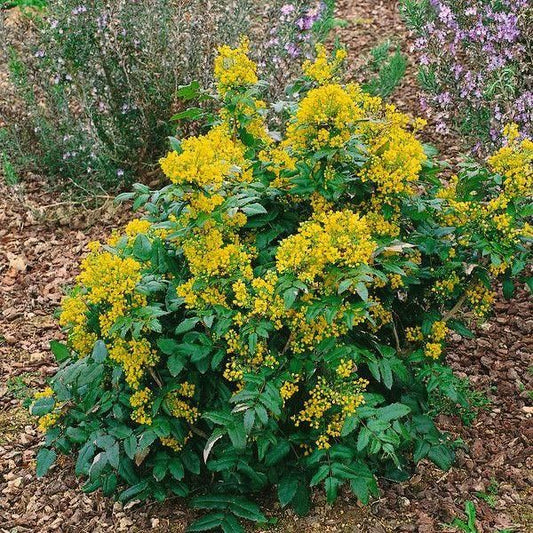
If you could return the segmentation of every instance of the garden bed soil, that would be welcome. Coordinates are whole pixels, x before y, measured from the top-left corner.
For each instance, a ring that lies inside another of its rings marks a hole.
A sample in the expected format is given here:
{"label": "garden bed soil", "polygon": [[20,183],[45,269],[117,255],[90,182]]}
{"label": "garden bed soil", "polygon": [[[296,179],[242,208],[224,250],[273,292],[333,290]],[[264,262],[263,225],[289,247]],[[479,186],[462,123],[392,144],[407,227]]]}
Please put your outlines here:
{"label": "garden bed soil", "polygon": [[[72,458],[62,458],[45,479],[38,480],[35,475],[35,455],[41,439],[23,404],[55,371],[56,365],[49,349],[49,340],[62,338],[54,314],[65,286],[73,282],[79,262],[89,241],[101,238],[128,218],[128,213],[103,197],[98,200],[98,207],[61,201],[56,194],[48,192],[38,176],[28,177],[23,186],[0,186],[0,533],[108,531],[157,532],[182,532],[195,515],[182,502],[173,499],[162,504],[131,504],[125,507],[98,494],[84,494],[73,472]],[[439,416],[439,428],[450,432],[459,444],[456,466],[444,473],[425,460],[419,464],[412,479],[400,484],[381,480],[381,496],[366,507],[360,506],[351,495],[343,495],[333,507],[327,505],[321,492],[314,493],[315,504],[309,517],[299,518],[290,511],[280,509],[272,495],[266,495],[266,513],[276,523],[253,531],[306,532],[414,532],[452,531],[446,524],[456,517],[464,518],[464,501],[471,500],[476,504],[479,532],[494,532],[500,530],[533,531],[533,429],[532,420],[533,360],[533,306],[529,294],[521,288],[511,301],[497,300],[492,318],[479,328],[476,340],[466,340],[454,335],[447,358],[458,375],[469,377],[475,389],[488,397],[491,403],[468,428],[455,416]],[[338,32],[350,50],[350,58],[363,54],[385,37],[399,39],[403,50],[409,52],[410,39],[397,12],[396,2],[341,0],[338,14],[348,20],[348,26]],[[415,67],[412,60],[406,78],[393,98],[400,108],[417,114],[418,94],[414,81]],[[460,147],[455,138],[430,137],[426,139],[437,144],[445,155],[455,157]]]}

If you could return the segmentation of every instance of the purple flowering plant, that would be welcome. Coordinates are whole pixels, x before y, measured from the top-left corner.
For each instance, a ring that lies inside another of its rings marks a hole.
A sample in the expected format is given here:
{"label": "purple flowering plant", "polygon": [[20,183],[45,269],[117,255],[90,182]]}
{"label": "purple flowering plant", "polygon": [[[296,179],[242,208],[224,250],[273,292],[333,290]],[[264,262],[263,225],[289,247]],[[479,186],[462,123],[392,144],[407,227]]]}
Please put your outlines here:
{"label": "purple flowering plant", "polygon": [[277,72],[270,80],[269,94],[275,99],[280,96],[285,89],[287,78],[295,78],[299,73],[299,65],[302,60],[314,58],[315,52],[315,46],[326,38],[333,27],[343,23],[334,17],[335,0],[288,0],[281,5],[277,2],[272,2],[268,12],[268,17],[273,23],[269,30],[269,38],[257,46],[256,59],[262,71]]}
{"label": "purple flowering plant", "polygon": [[501,144],[502,125],[511,122],[517,123],[524,135],[531,135],[533,131],[533,75],[531,69],[533,50],[532,34],[527,27],[533,13],[533,9],[529,0],[402,0],[401,7],[406,22],[416,36],[413,48],[418,55],[419,67],[419,77],[424,93],[420,103],[437,119],[437,129],[442,132],[456,130],[463,134],[468,145],[483,154],[490,146]]}

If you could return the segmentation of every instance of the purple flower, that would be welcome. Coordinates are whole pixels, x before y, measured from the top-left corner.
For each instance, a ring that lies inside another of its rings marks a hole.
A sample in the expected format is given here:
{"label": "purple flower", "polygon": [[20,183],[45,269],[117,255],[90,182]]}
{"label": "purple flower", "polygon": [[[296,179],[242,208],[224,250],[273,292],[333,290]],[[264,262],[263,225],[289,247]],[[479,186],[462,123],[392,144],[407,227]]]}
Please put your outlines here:
{"label": "purple flower", "polygon": [[451,103],[451,97],[449,92],[444,92],[437,96],[437,100],[441,105],[445,106]]}
{"label": "purple flower", "polygon": [[292,4],[286,4],[282,6],[280,10],[282,15],[287,16],[291,14],[295,11],[295,6]]}
{"label": "purple flower", "polygon": [[313,25],[314,21],[312,17],[305,16],[300,18],[296,20],[296,26],[301,30],[310,30]]}
{"label": "purple flower", "polygon": [[300,55],[300,51],[298,47],[298,46],[293,43],[288,43],[285,45],[285,49],[290,56],[294,58],[299,56]]}
{"label": "purple flower", "polygon": [[80,5],[72,9],[71,13],[76,16],[87,11],[87,7],[84,5]]}

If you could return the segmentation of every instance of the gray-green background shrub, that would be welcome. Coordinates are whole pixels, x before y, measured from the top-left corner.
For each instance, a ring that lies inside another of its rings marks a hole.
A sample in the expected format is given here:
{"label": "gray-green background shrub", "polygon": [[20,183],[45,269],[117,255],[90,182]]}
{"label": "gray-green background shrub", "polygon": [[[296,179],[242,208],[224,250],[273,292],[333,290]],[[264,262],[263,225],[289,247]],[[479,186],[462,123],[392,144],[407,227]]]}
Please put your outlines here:
{"label": "gray-green background shrub", "polygon": [[223,2],[204,0],[177,1],[171,0],[87,0],[55,0],[43,11],[27,13],[24,22],[25,35],[22,41],[6,27],[0,27],[5,60],[9,64],[10,78],[22,102],[23,114],[12,113],[10,103],[0,110],[7,125],[2,136],[2,156],[19,176],[29,169],[48,176],[54,184],[74,185],[88,192],[98,188],[113,189],[152,171],[165,146],[165,137],[174,133],[169,117],[181,106],[175,95],[179,86],[197,79],[204,88],[212,83],[211,66],[216,46],[221,43],[235,44],[241,34],[250,34],[257,45],[264,77],[270,84],[269,93],[279,95],[298,62],[292,57],[312,55],[315,41],[327,34],[333,3],[298,1],[290,3],[274,0],[266,4],[257,0],[231,0]]}

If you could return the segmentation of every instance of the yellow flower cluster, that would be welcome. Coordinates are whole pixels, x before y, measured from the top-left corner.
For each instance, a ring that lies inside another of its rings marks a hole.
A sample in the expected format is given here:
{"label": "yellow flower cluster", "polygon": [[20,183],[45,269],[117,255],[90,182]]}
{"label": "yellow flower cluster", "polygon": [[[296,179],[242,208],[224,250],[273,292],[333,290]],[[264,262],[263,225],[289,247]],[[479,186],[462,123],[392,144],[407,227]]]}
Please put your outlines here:
{"label": "yellow flower cluster", "polygon": [[175,452],[181,451],[186,443],[189,439],[191,435],[184,437],[184,439],[180,441],[173,437],[160,437],[159,439],[162,444],[167,447],[171,449]]}
{"label": "yellow flower cluster", "polygon": [[[373,206],[366,214],[366,219],[373,234],[384,236],[397,237],[400,233],[400,228],[396,221],[398,217],[397,216],[391,219],[386,219],[379,211],[381,207],[376,201],[372,201]],[[377,196],[373,199],[377,200]]]}
{"label": "yellow flower cluster", "polygon": [[337,375],[342,378],[347,378],[351,376],[355,372],[356,368],[354,362],[351,360],[346,360],[342,359],[336,369]]}
{"label": "yellow flower cluster", "polygon": [[231,90],[256,84],[258,82],[257,73],[257,65],[248,57],[249,49],[249,42],[247,38],[242,38],[239,47],[233,48],[225,45],[218,48],[218,54],[215,60],[214,67],[214,73],[217,84],[217,88],[220,95],[224,96]]}
{"label": "yellow flower cluster", "polygon": [[187,308],[191,309],[195,308],[202,309],[207,306],[220,305],[225,305],[227,304],[225,295],[217,287],[209,287],[201,289],[195,289],[195,284],[197,280],[195,278],[191,278],[190,280],[182,284],[177,287],[177,295],[181,298],[183,298]]}
{"label": "yellow flower cluster", "polygon": [[488,162],[494,171],[499,173],[503,178],[503,183],[504,195],[509,198],[519,197],[531,197],[533,194],[533,141],[527,138],[520,141],[519,136],[518,128],[516,124],[509,124],[504,129],[504,135],[507,140],[507,144],[496,152],[496,153],[488,158]]}
{"label": "yellow flower cluster", "polygon": [[60,417],[60,412],[51,412],[53,413],[48,413],[40,417],[38,421],[38,429],[41,433],[45,434],[50,428],[57,424]]}
{"label": "yellow flower cluster", "polygon": [[125,234],[130,238],[134,238],[140,234],[147,234],[149,231],[152,225],[150,221],[143,219],[133,219],[127,224],[124,230]]}
{"label": "yellow flower cluster", "polygon": [[192,218],[196,217],[200,213],[210,214],[219,206],[224,203],[224,197],[219,194],[207,194],[203,192],[194,192],[189,197],[189,213]]}
{"label": "yellow flower cluster", "polygon": [[[290,328],[293,333],[290,343],[290,347],[294,353],[303,353],[316,347],[322,341],[327,338],[338,338],[347,333],[349,328],[345,321],[343,320],[344,316],[342,311],[338,313],[329,321],[322,315],[312,319],[306,318],[305,307],[301,311],[290,310],[288,314],[288,320]],[[363,317],[357,318],[353,319],[355,324],[363,321]]]}
{"label": "yellow flower cluster", "polygon": [[251,349],[248,343],[244,343],[241,339],[238,331],[231,329],[224,336],[227,342],[227,354],[235,354],[229,360],[226,366],[224,376],[228,381],[239,382],[243,377],[245,372],[252,372],[262,366],[273,368],[278,364],[273,354],[269,352],[266,342],[258,342],[254,349]]}
{"label": "yellow flower cluster", "polygon": [[141,278],[141,264],[131,257],[122,258],[109,252],[89,254],[81,263],[81,272],[76,279],[88,290],[87,301],[92,304],[108,303],[112,305],[123,305],[126,296],[133,294],[136,286]]}
{"label": "yellow flower cluster", "polygon": [[[90,243],[91,253],[82,262],[81,271],[77,279],[79,283],[78,288],[63,300],[60,324],[67,328],[69,341],[74,350],[82,357],[88,355],[99,337],[103,339],[109,352],[109,359],[123,368],[126,383],[133,391],[129,401],[133,409],[131,419],[140,424],[151,424],[151,418],[149,411],[152,393],[148,387],[142,387],[143,380],[147,371],[157,363],[158,357],[147,338],[124,339],[112,328],[118,320],[147,305],[147,297],[135,291],[142,277],[143,265],[133,257],[120,255],[116,252],[103,251],[99,243]],[[152,230],[152,225],[148,220],[134,219],[125,227],[126,244],[130,247],[138,234],[149,234]],[[110,240],[116,243],[123,237],[115,234]]]}
{"label": "yellow flower cluster", "polygon": [[158,359],[148,340],[143,338],[139,340],[133,339],[129,341],[121,339],[116,339],[109,349],[109,355],[110,359],[120,364],[124,370],[126,383],[133,389],[137,390],[146,370],[152,367],[156,364]]}
{"label": "yellow flower cluster", "polygon": [[42,391],[39,391],[34,394],[34,398],[36,399],[53,397],[54,396],[54,392],[52,388],[48,386]]}
{"label": "yellow flower cluster", "polygon": [[440,343],[435,343],[431,342],[433,343],[427,343],[425,346],[424,350],[424,354],[428,357],[434,359],[438,359],[442,353],[442,344]]}
{"label": "yellow flower cluster", "polygon": [[435,321],[432,325],[430,337],[430,342],[425,343],[424,352],[426,356],[434,359],[438,359],[442,353],[443,349],[443,342],[445,339],[448,332],[448,328],[445,321]]}
{"label": "yellow flower cluster", "polygon": [[129,401],[133,411],[131,417],[133,420],[140,424],[150,425],[152,422],[152,418],[150,413],[150,409],[152,401],[152,393],[150,389],[146,387],[146,388],[138,390],[131,395]]}
{"label": "yellow flower cluster", "polygon": [[280,394],[284,402],[289,399],[295,394],[299,391],[299,387],[297,383],[297,380],[296,382],[292,381],[285,381],[282,385],[280,389]]}
{"label": "yellow flower cluster", "polygon": [[403,277],[399,274],[393,274],[389,275],[389,282],[391,286],[392,289],[398,289],[404,286],[404,284]]}
{"label": "yellow flower cluster", "polygon": [[372,328],[373,331],[378,331],[382,327],[392,321],[392,314],[382,303],[379,298],[375,297],[370,297],[369,301],[371,305],[369,312],[375,323]]}
{"label": "yellow flower cluster", "polygon": [[[57,408],[52,412],[51,412],[39,417],[38,422],[38,430],[44,434],[52,427],[57,423],[61,415],[61,410]],[[54,396],[54,390],[50,387],[46,387],[43,391],[39,391],[34,394],[34,398],[35,400],[43,398],[50,398]]]}
{"label": "yellow flower cluster", "polygon": [[180,385],[179,392],[181,395],[187,398],[191,398],[194,396],[196,388],[194,384],[193,384],[186,381]]}
{"label": "yellow flower cluster", "polygon": [[139,234],[148,234],[151,229],[152,225],[148,220],[142,219],[132,219],[126,226],[123,233],[116,231],[113,232],[111,236],[107,240],[107,244],[111,246],[116,246],[122,238],[124,233],[126,236],[128,245],[132,245]]}
{"label": "yellow flower cluster", "polygon": [[200,414],[197,408],[191,405],[186,401],[194,395],[194,386],[191,387],[187,382],[180,387],[180,390],[169,393],[166,398],[166,403],[171,414],[177,418],[181,418],[190,424],[192,424],[199,418]]}
{"label": "yellow flower cluster", "polygon": [[[412,185],[418,178],[423,162],[427,159],[422,145],[407,128],[410,122],[409,117],[399,112],[391,105],[383,107],[381,99],[364,93],[358,85],[352,84],[345,87],[334,83],[327,83],[309,91],[300,103],[293,120],[289,123],[282,147],[296,154],[308,151],[342,147],[355,135],[364,140],[368,148],[368,162],[361,170],[359,176],[363,182],[370,181],[376,185],[376,195],[386,196],[413,193]],[[378,202],[373,209],[380,207]]]}
{"label": "yellow flower cluster", "polygon": [[305,75],[321,85],[332,80],[347,56],[347,52],[343,49],[339,49],[335,51],[333,58],[329,60],[327,51],[324,45],[320,44],[316,44],[316,57],[314,61],[307,60],[303,63],[302,68]]}
{"label": "yellow flower cluster", "polygon": [[442,280],[437,280],[431,289],[432,292],[439,297],[443,298],[447,298],[453,293],[455,289],[460,283],[460,278],[456,272],[452,272],[451,274]]}
{"label": "yellow flower cluster", "polygon": [[[503,129],[507,144],[486,160],[493,171],[501,175],[502,183],[500,194],[485,203],[474,201],[458,200],[457,188],[459,180],[457,176],[453,176],[449,183],[438,192],[437,196],[445,201],[442,219],[444,224],[457,227],[459,231],[458,244],[466,246],[474,242],[475,235],[480,233],[490,240],[494,240],[494,232],[498,234],[498,239],[503,245],[514,246],[521,237],[527,237],[530,228],[525,224],[520,228],[516,224],[515,215],[509,209],[510,202],[517,198],[527,198],[533,196],[533,142],[529,139],[519,140],[519,133],[516,125],[512,124]],[[506,269],[498,266],[490,266],[492,274],[497,275]]]}
{"label": "yellow flower cluster", "polygon": [[296,169],[296,158],[292,157],[285,149],[277,147],[270,147],[262,151],[257,155],[262,164],[275,175],[271,182],[270,186],[274,188],[283,189],[290,188],[290,181],[288,178]]}
{"label": "yellow flower cluster", "polygon": [[434,341],[439,342],[444,341],[448,332],[448,328],[445,321],[435,321],[432,326],[431,334]]}
{"label": "yellow flower cluster", "polygon": [[97,339],[97,334],[88,331],[87,326],[87,315],[88,309],[87,305],[81,296],[66,296],[62,302],[62,309],[59,320],[60,325],[69,328],[69,341],[73,349],[80,357],[84,357],[90,353]]}
{"label": "yellow flower cluster", "polygon": [[365,111],[357,103],[350,92],[340,84],[328,84],[309,91],[307,95],[301,100],[293,121],[288,126],[283,146],[296,151],[316,150],[326,148],[338,148],[344,145],[351,137],[358,122],[365,119]]}
{"label": "yellow flower cluster", "polygon": [[106,337],[111,336],[110,330],[117,320],[122,317],[134,307],[140,307],[146,304],[146,297],[135,293],[135,289],[141,278],[141,263],[130,257],[123,258],[110,252],[101,252],[98,245],[93,243],[91,247],[93,251],[82,261],[80,274],[77,279],[83,289],[64,298],[62,304],[62,311],[60,317],[60,325],[69,329],[69,342],[81,358],[90,353],[98,337],[95,333],[89,330],[88,321],[89,305],[101,306],[99,323],[102,335]]}
{"label": "yellow flower cluster", "polygon": [[225,243],[222,231],[217,228],[210,228],[197,234],[183,243],[183,252],[188,262],[191,273],[195,276],[224,276],[242,267],[247,266],[242,269],[247,271],[249,277],[251,277],[251,268],[247,268],[251,260],[250,256],[244,249],[240,243],[237,235],[232,236],[232,242]]}
{"label": "yellow flower cluster", "polygon": [[495,292],[485,286],[481,283],[478,283],[468,288],[466,292],[467,301],[470,305],[475,315],[481,318],[485,317],[487,315],[491,308],[496,296]]}
{"label": "yellow flower cluster", "polygon": [[413,327],[407,327],[405,331],[407,341],[412,342],[416,342],[423,341],[424,337],[421,329],[418,325]]}
{"label": "yellow flower cluster", "polygon": [[[219,111],[219,116],[223,122],[227,123],[231,131],[235,131],[239,127],[243,127],[249,135],[253,135],[254,139],[259,140],[267,147],[274,142],[269,133],[265,119],[266,109],[266,103],[262,100],[250,98],[243,101],[238,101],[231,110],[224,108]],[[247,117],[243,125],[240,119],[243,117]]]}
{"label": "yellow flower cluster", "polygon": [[281,242],[276,255],[276,264],[279,272],[294,271],[303,282],[313,282],[318,277],[324,277],[326,268],[330,265],[344,266],[353,268],[363,264],[370,264],[376,245],[372,238],[365,218],[349,210],[316,213],[311,220],[302,223],[297,233],[287,238]]}
{"label": "yellow flower cluster", "polygon": [[391,105],[387,105],[384,120],[373,122],[367,125],[370,160],[361,172],[361,180],[373,182],[377,188],[377,193],[384,196],[402,194],[409,194],[413,192],[412,185],[418,178],[423,162],[427,159],[422,145],[413,134],[406,129],[409,119],[406,115],[400,113]]}
{"label": "yellow flower cluster", "polygon": [[317,384],[310,392],[309,398],[305,402],[303,408],[297,415],[293,416],[295,427],[299,427],[301,423],[306,423],[313,429],[323,429],[316,442],[318,449],[328,449],[331,445],[329,441],[333,438],[338,437],[347,417],[355,413],[357,408],[364,403],[364,398],[362,393],[368,385],[368,381],[361,378],[329,384],[324,377],[320,377]]}
{"label": "yellow flower cluster", "polygon": [[239,142],[234,141],[229,134],[227,126],[223,124],[211,129],[207,134],[188,138],[183,141],[181,147],[181,153],[171,152],[159,162],[164,173],[172,182],[180,184],[192,184],[209,189],[216,190],[221,189],[225,182],[248,182],[251,178],[251,174],[248,168],[249,164],[244,157],[245,147]]}

